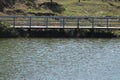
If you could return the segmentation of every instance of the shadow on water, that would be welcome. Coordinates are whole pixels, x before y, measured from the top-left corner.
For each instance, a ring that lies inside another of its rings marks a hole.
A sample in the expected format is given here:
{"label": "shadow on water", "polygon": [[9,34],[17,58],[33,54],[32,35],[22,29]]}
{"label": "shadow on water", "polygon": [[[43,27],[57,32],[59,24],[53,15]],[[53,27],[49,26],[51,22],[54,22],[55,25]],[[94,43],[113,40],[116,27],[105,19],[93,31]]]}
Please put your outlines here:
{"label": "shadow on water", "polygon": [[24,37],[42,37],[47,38],[51,37],[56,38],[111,38],[116,36],[112,33],[112,32],[104,30],[96,30],[98,29],[94,30],[94,32],[90,29],[38,29],[36,30],[32,30],[28,31],[30,30],[25,31],[23,30],[19,31],[19,36]]}
{"label": "shadow on water", "polygon": [[88,38],[90,37],[91,39],[91,37],[95,38],[99,38],[99,37],[103,38],[107,38],[116,37],[112,32],[112,31],[104,29],[93,29],[95,30],[91,29],[61,29],[63,28],[59,29],[16,29],[8,27],[5,26],[8,24],[5,24],[1,23],[2,26],[0,28],[0,37],[42,37],[47,38],[51,37],[58,38],[56,37],[63,38],[70,38],[68,37],[73,38],[80,38],[84,37]]}

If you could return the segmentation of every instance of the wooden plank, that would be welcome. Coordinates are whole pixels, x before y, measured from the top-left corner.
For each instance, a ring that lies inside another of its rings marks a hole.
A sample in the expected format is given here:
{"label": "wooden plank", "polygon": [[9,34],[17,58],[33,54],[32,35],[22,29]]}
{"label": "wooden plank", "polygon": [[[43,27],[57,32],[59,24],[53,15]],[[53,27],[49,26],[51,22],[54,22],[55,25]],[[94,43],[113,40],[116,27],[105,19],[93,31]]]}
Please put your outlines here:
{"label": "wooden plank", "polygon": [[[32,29],[36,28],[41,29],[41,28],[46,29],[50,29],[48,28],[52,29],[56,29],[63,28],[63,26],[47,26],[49,27],[43,26],[30,26],[32,27],[26,26],[15,26],[15,28],[24,28],[22,29],[27,28],[31,28]],[[78,28],[77,26],[64,26],[64,29],[74,29]],[[93,27],[89,26],[79,26],[79,28],[80,30],[80,28],[87,29],[92,29]],[[94,26],[94,28],[95,29],[107,29],[107,27]],[[108,27],[108,29],[120,29],[120,27]],[[12,25],[11,27],[13,27]]]}

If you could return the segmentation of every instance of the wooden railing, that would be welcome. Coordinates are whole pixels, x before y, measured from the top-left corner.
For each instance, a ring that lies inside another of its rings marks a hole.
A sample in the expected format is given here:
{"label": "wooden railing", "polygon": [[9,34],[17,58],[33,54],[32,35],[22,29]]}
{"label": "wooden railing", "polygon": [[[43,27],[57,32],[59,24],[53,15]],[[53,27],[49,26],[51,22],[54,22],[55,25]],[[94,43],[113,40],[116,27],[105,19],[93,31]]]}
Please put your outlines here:
{"label": "wooden railing", "polygon": [[120,17],[108,17],[110,16],[104,17],[73,17],[63,16],[65,17],[61,16],[0,16],[0,22],[8,23],[12,26],[10,27],[19,28],[26,28],[24,27],[29,28],[119,28],[120,30]]}

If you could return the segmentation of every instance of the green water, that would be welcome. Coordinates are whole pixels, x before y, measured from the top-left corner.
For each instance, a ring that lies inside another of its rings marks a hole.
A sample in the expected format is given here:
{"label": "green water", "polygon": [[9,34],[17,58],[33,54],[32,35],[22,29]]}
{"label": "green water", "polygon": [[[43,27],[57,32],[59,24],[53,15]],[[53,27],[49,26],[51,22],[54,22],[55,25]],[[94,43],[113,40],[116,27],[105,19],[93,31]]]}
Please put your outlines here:
{"label": "green water", "polygon": [[61,39],[55,39],[47,38],[43,39],[39,38],[12,38],[10,38],[5,39],[0,39],[0,80],[119,80],[120,78],[120,39]]}

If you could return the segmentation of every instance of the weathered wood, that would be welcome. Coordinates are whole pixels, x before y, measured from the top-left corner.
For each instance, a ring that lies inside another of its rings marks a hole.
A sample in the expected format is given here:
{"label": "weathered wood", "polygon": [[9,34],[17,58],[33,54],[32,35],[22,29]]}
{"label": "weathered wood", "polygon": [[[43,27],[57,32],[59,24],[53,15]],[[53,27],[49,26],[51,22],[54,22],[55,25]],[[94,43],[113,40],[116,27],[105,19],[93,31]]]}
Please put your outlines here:
{"label": "weathered wood", "polygon": [[92,19],[92,28],[94,28],[94,16]]}
{"label": "weathered wood", "polygon": [[32,29],[32,28],[34,29],[35,28],[39,29],[37,28],[42,29],[62,29],[60,28],[67,29],[77,29],[75,28],[81,29],[79,28],[86,29],[94,29],[92,30],[97,29],[120,29],[120,17],[77,17],[61,16],[63,17],[59,16],[0,16],[0,21],[3,22],[7,22],[11,24],[11,27],[18,28],[23,28],[27,29],[25,28],[29,29],[28,28]]}
{"label": "weathered wood", "polygon": [[[31,28],[32,29],[62,29],[63,27],[61,26],[48,26],[48,28],[45,27],[47,26],[31,26]],[[77,29],[91,29],[93,28],[90,26],[81,26]],[[78,28],[75,26],[64,26],[64,28],[65,29],[76,29]],[[15,26],[15,28],[19,28],[17,29],[21,28],[26,29],[30,28],[29,26]],[[94,26],[93,30],[94,29],[107,29],[107,27]],[[120,27],[109,27],[109,29],[120,29]],[[11,27],[13,27],[12,25]]]}
{"label": "weathered wood", "polygon": [[48,18],[47,16],[45,23],[46,28],[48,28]]}
{"label": "weathered wood", "polygon": [[65,25],[65,19],[63,17],[62,23],[63,29]]}
{"label": "weathered wood", "polygon": [[77,28],[79,28],[79,17],[77,20]]}
{"label": "weathered wood", "polygon": [[15,18],[14,16],[13,21],[13,28],[15,28],[15,23],[16,25],[15,21],[16,23]]}
{"label": "weathered wood", "polygon": [[107,29],[109,26],[109,22],[108,24],[109,20],[108,22],[109,19],[107,17]]}
{"label": "weathered wood", "polygon": [[109,30],[109,19],[107,17],[107,33]]}
{"label": "weathered wood", "polygon": [[31,28],[32,24],[32,19],[33,18],[29,17],[29,28]]}

